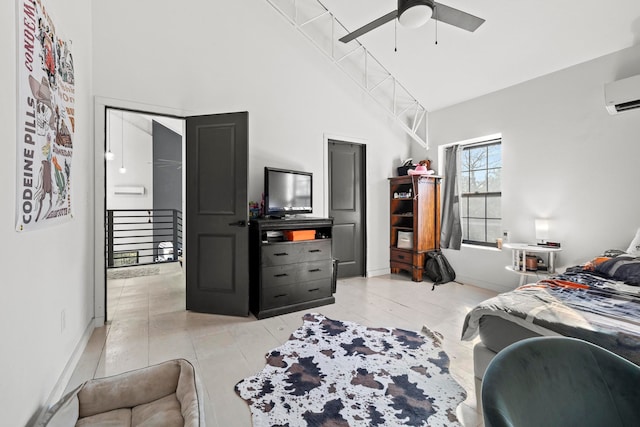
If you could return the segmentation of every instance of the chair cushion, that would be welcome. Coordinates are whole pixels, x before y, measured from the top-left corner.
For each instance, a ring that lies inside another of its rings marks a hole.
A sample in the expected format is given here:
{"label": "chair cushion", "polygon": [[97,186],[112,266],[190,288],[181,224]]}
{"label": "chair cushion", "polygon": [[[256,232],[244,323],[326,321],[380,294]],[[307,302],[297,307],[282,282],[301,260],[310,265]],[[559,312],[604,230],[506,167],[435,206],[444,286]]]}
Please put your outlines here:
{"label": "chair cushion", "polygon": [[203,397],[201,387],[192,364],[183,358],[109,377],[89,380],[68,394],[42,415],[37,427],[109,426],[152,427],[156,426],[169,427],[175,426],[204,427],[204,409],[202,403]]}
{"label": "chair cushion", "polygon": [[175,393],[155,401],[132,408],[132,427],[181,427],[185,425],[181,412],[181,406],[177,398]]}
{"label": "chair cushion", "polygon": [[171,394],[176,391],[181,365],[178,361],[172,361],[175,363],[168,362],[133,371],[128,372],[110,377],[87,381],[78,393],[80,404],[80,418],[86,417],[120,408],[130,408],[157,400]]}

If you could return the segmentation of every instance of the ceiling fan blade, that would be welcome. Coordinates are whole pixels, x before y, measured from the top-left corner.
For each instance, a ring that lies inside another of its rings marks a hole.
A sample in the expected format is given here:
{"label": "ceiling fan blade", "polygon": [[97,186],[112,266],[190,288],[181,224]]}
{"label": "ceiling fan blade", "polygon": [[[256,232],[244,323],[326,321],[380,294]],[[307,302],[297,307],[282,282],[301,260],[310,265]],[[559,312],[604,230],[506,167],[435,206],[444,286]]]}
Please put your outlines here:
{"label": "ceiling fan blade", "polygon": [[397,17],[397,9],[373,21],[350,33],[346,35],[339,39],[342,43],[347,43],[390,21],[391,21]]}
{"label": "ceiling fan blade", "polygon": [[473,32],[481,25],[485,22],[485,20],[457,9],[445,5],[440,3],[435,3],[436,7],[432,18],[441,22],[449,24],[468,31]]}

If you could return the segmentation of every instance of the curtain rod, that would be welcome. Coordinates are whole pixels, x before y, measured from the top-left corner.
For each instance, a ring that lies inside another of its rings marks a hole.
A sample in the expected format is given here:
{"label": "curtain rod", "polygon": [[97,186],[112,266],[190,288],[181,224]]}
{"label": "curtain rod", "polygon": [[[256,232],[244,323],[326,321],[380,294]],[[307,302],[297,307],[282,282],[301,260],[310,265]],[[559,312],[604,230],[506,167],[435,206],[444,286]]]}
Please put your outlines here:
{"label": "curtain rod", "polygon": [[474,147],[486,145],[491,145],[496,144],[501,142],[502,138],[494,138],[494,139],[482,141],[466,144],[462,143],[458,144],[466,148],[467,147]]}

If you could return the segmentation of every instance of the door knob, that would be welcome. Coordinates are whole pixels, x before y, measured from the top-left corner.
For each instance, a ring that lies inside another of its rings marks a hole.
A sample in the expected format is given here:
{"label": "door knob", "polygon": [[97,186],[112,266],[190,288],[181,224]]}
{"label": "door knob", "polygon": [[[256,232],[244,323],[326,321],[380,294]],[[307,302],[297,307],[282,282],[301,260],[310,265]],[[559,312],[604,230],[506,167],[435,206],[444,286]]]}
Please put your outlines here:
{"label": "door knob", "polygon": [[232,226],[245,227],[246,225],[246,221],[244,220],[240,220],[238,221],[229,223],[228,225]]}

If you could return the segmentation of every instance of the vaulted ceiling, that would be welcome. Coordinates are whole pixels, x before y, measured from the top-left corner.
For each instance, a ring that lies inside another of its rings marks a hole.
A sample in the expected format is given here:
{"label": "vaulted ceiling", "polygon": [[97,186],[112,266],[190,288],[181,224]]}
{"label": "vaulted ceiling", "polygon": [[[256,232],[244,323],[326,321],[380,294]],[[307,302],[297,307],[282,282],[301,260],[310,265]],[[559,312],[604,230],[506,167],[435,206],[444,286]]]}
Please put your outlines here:
{"label": "vaulted ceiling", "polygon": [[[640,43],[640,0],[540,0],[536,1],[510,0],[441,0],[442,3],[480,17],[487,20],[474,34],[442,23],[437,24],[437,45],[435,44],[436,26],[433,20],[416,30],[397,26],[397,52],[394,51],[395,22],[390,22],[358,39],[430,112],[584,62]],[[398,7],[396,0],[320,0],[350,32]]]}

